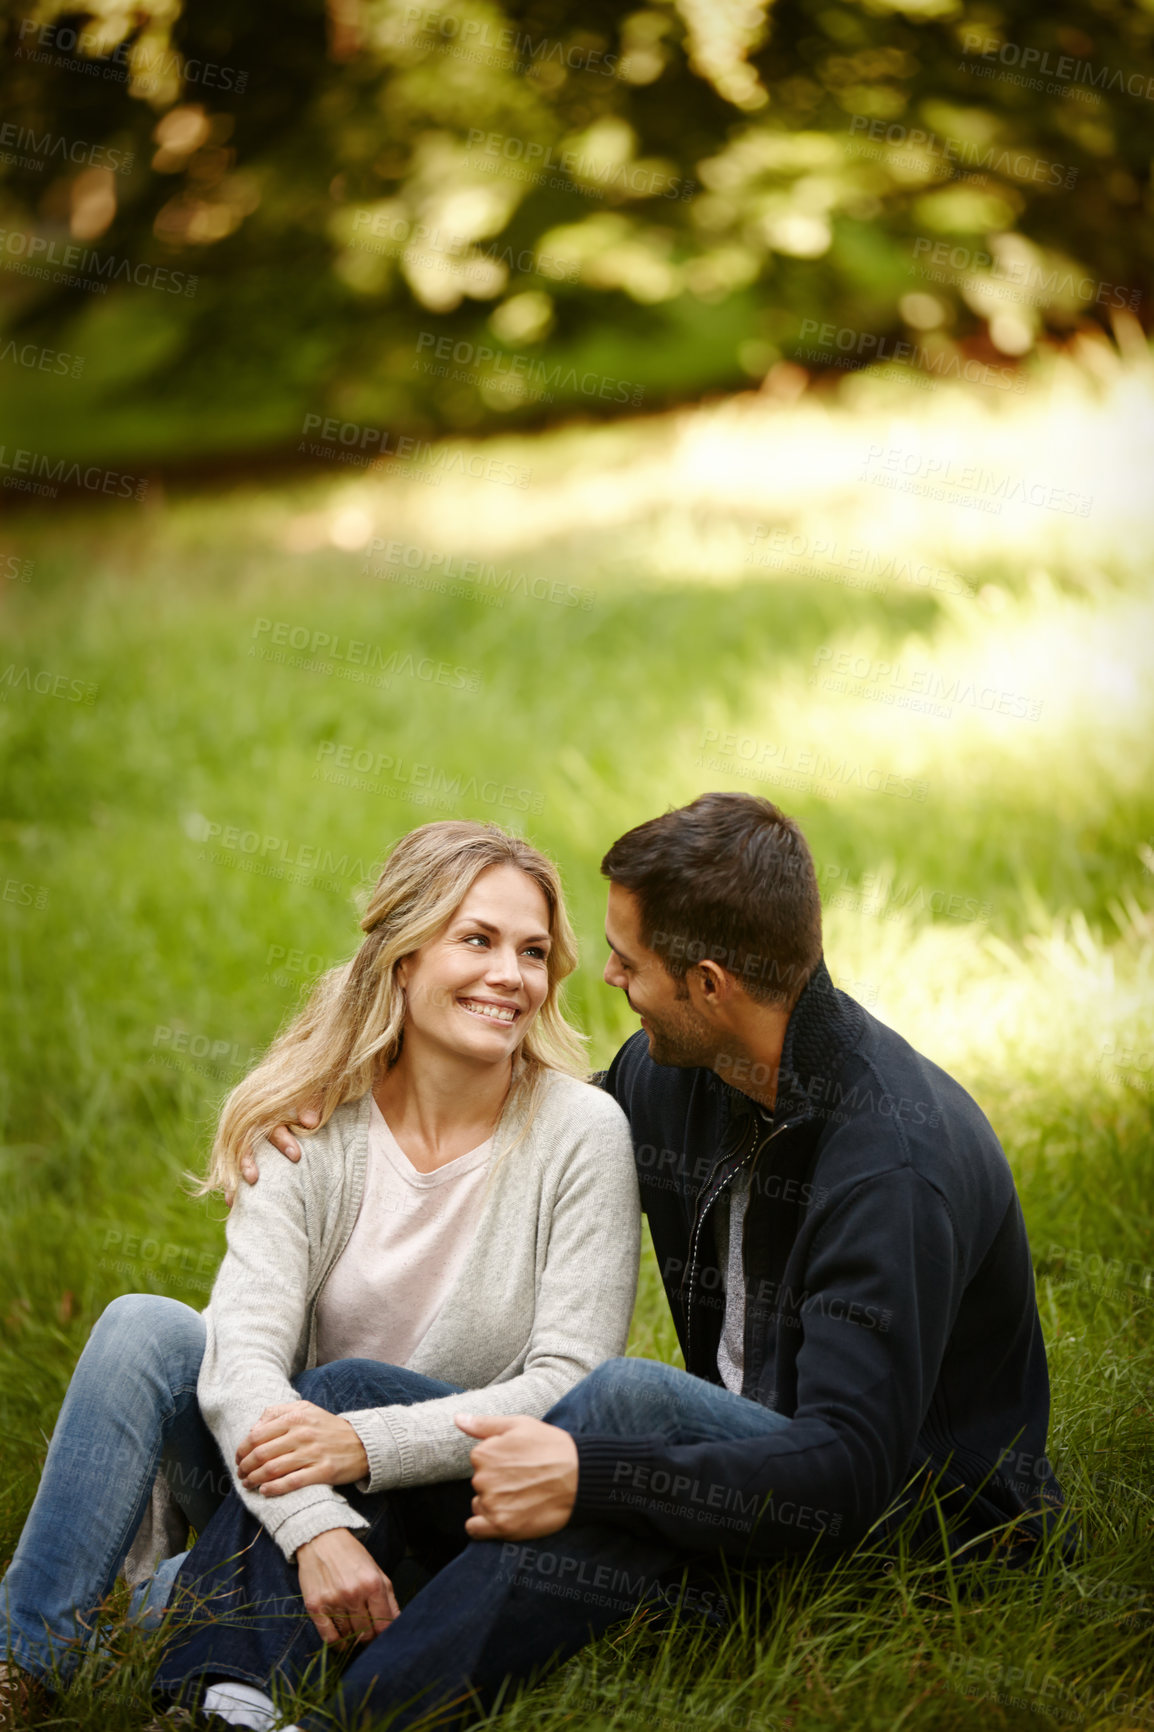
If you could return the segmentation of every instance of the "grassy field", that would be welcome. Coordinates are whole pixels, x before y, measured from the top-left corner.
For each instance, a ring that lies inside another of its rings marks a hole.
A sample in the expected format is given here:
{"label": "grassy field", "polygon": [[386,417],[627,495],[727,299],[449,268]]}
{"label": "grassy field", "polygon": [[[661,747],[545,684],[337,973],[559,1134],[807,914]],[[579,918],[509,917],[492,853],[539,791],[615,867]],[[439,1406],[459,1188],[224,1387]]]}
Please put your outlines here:
{"label": "grassy field", "polygon": [[[431,817],[459,814],[512,823],[560,859],[586,959],[569,1000],[601,1063],[633,1023],[602,984],[600,853],[623,828],[712,786],[765,792],[802,821],[819,867],[833,977],[962,1080],[993,1119],[1016,1171],[1030,1231],[1054,1389],[1050,1453],[1088,1536],[1076,1568],[1049,1557],[1029,1578],[850,1560],[830,1576],[799,1565],[768,1574],[725,1636],[631,1628],[591,1649],[499,1718],[503,1728],[704,1729],[1154,1727],[1154,1346],[1154,808],[1149,466],[1154,399],[1149,363],[1133,344],[1121,363],[1101,344],[1041,365],[1020,398],[854,379],[836,402],[749,397],[678,416],[421,454],[406,473],[340,461],[288,486],[246,484],[81,512],[36,505],[11,518],[0,540],[5,632],[0,667],[0,918],[8,980],[0,1045],[3,1187],[0,1271],[0,1561],[11,1555],[69,1374],[94,1318],[116,1293],[149,1289],[203,1306],[223,1241],[220,1204],[189,1201],[181,1176],[204,1163],[215,1109],[317,973],[355,947],[358,893],[394,838]],[[147,1721],[147,1654],[126,1643],[112,1685],[87,1676],[61,1704],[55,1724],[129,1731]],[[677,1356],[651,1259],[646,1262],[630,1351]]]}

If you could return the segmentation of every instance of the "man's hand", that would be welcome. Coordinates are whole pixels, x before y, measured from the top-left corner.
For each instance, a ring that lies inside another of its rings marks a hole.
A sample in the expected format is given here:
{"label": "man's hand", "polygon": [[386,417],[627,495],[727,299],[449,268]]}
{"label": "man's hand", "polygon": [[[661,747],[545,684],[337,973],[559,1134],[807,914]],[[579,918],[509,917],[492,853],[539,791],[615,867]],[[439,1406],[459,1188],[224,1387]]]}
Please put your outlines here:
{"label": "man's hand", "polygon": [[[302,1152],[300,1145],[287,1124],[282,1122],[269,1133],[268,1139],[282,1154],[295,1163],[300,1160]],[[254,1154],[251,1149],[241,1159],[241,1173],[246,1182],[251,1185],[256,1184],[259,1174]],[[314,1129],[319,1121],[319,1112],[312,1108],[303,1108],[296,1121],[306,1129]]]}
{"label": "man's hand", "polygon": [[305,1400],[268,1407],[235,1453],[240,1482],[250,1491],[260,1490],[265,1496],[277,1496],[310,1484],[339,1485],[357,1481],[367,1476],[370,1468],[362,1442],[349,1422]]}
{"label": "man's hand", "polygon": [[298,1547],[295,1554],[303,1600],[320,1637],[327,1645],[353,1639],[361,1643],[370,1641],[400,1615],[392,1584],[351,1530],[341,1527],[327,1531]]}
{"label": "man's hand", "polygon": [[457,1414],[454,1422],[465,1433],[481,1440],[472,1451],[474,1498],[466,1530],[473,1539],[528,1539],[553,1533],[566,1525],[576,1500],[578,1484],[578,1450],[572,1437],[560,1428],[526,1416],[489,1416]]}

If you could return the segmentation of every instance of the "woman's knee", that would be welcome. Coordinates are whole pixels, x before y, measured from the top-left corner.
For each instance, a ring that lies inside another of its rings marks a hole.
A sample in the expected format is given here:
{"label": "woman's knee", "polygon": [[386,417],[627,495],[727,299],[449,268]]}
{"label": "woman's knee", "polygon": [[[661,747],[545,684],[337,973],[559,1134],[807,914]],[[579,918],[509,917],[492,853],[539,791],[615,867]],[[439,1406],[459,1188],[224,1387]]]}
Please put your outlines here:
{"label": "woman's knee", "polygon": [[85,1351],[85,1359],[106,1360],[120,1368],[127,1364],[164,1376],[175,1389],[196,1381],[204,1354],[205,1326],[201,1315],[185,1304],[162,1295],[134,1293],[122,1295],[110,1302],[95,1324]]}

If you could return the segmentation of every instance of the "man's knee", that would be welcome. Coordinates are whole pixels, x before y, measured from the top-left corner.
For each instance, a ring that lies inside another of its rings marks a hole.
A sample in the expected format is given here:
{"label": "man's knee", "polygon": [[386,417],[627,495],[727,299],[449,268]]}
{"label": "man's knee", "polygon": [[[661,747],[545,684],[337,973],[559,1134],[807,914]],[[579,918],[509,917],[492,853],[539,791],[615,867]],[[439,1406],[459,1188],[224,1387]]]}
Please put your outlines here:
{"label": "man's knee", "polygon": [[299,1374],[293,1381],[293,1386],[302,1397],[331,1412],[338,1413],[372,1407],[410,1404],[451,1392],[452,1385],[442,1385],[412,1373],[405,1368],[365,1358],[350,1358],[332,1361]]}
{"label": "man's knee", "polygon": [[603,1362],[563,1397],[545,1417],[550,1422],[568,1429],[595,1432],[601,1429],[616,1431],[632,1431],[635,1416],[641,1416],[658,1391],[664,1388],[669,1367],[650,1360],[618,1357]]}
{"label": "man's knee", "polygon": [[388,1406],[393,1398],[387,1366],[359,1359],[332,1361],[302,1372],[291,1380],[298,1395],[333,1414],[368,1406]]}

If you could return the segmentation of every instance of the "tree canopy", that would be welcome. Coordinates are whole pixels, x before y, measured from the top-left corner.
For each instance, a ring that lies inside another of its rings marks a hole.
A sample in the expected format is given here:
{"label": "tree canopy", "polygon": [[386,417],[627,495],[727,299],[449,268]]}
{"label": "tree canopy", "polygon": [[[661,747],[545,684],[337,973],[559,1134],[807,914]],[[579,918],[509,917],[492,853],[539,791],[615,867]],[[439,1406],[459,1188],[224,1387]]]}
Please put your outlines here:
{"label": "tree canopy", "polygon": [[448,7],[403,0],[197,0],[99,0],[83,10],[51,1],[7,20],[0,134],[0,281],[10,434],[69,407],[56,441],[130,451],[227,452],[290,448],[311,415],[428,434],[661,406],[795,366],[848,368],[888,359],[943,373],[975,358],[1005,379],[1038,342],[1147,311],[1154,93],[1154,0],[1059,0],[1044,11],[1018,0],[660,0],[630,10],[595,0],[463,1]]}

